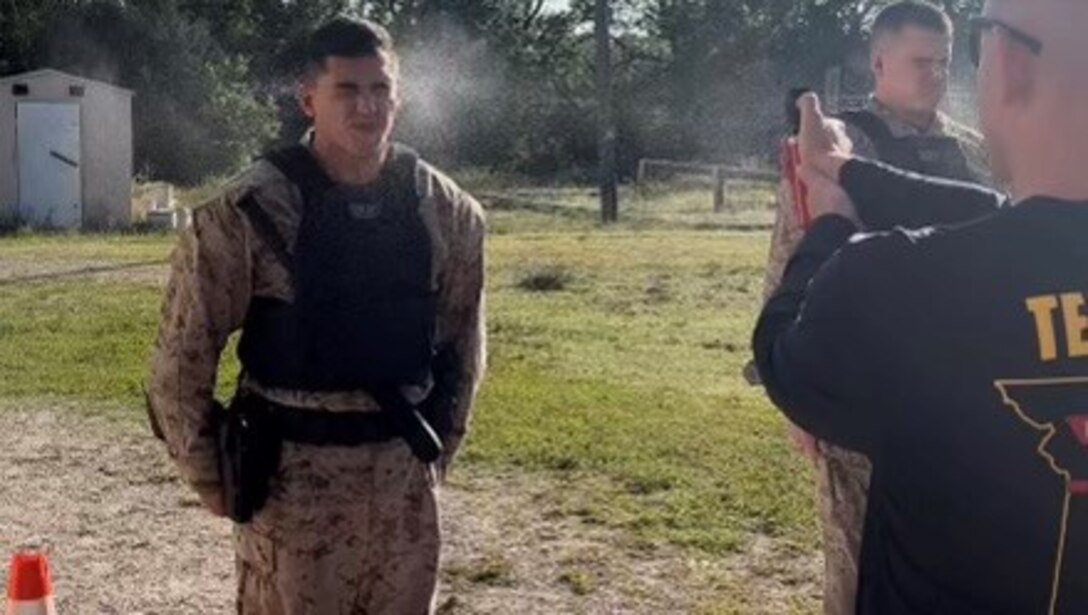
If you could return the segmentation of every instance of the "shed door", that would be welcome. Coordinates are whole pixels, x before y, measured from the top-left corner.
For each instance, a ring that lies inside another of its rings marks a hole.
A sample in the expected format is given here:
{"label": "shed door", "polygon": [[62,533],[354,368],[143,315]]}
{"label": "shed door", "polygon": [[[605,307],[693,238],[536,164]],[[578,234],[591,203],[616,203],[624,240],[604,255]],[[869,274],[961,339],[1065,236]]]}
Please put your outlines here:
{"label": "shed door", "polygon": [[17,152],[19,183],[19,214],[32,225],[68,228],[78,228],[81,224],[80,109],[78,104],[56,103],[19,103],[17,109]]}

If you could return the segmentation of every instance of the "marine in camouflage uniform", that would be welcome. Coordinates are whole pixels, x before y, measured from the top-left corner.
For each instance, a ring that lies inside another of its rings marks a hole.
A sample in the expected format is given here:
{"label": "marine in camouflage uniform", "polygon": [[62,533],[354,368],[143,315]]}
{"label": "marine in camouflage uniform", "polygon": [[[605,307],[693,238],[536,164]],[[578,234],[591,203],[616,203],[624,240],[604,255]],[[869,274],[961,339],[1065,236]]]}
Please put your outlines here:
{"label": "marine in camouflage uniform", "polygon": [[[824,604],[827,615],[846,615],[852,613],[857,587],[857,577],[870,471],[869,461],[861,454],[820,442],[815,444],[819,453],[816,460],[818,508],[822,526],[825,563]],[[895,116],[893,112],[873,97],[863,109],[882,119],[893,138],[918,137],[948,137],[954,140],[962,154],[962,159],[946,162],[949,172],[936,174],[950,176],[962,174],[951,170],[965,163],[971,178],[977,183],[992,183],[982,136],[939,112],[928,130],[921,130]],[[787,262],[803,235],[803,229],[795,215],[789,183],[783,179],[778,188],[778,205],[769,258],[765,272],[763,294],[764,301],[776,290]],[[847,122],[846,126],[857,156],[879,159],[876,144],[855,124]]]}
{"label": "marine in camouflage uniform", "polygon": [[[952,152],[946,159],[936,159],[927,161],[937,167],[935,175],[990,185],[994,183],[990,168],[988,156],[982,135],[971,128],[957,122],[939,110],[932,124],[923,130],[897,117],[894,112],[871,95],[862,110],[870,113],[882,120],[893,138],[900,139],[915,137],[926,138],[948,138],[955,142],[966,166],[965,171],[959,168],[961,163]],[[875,143],[857,124],[846,121],[847,135],[852,139],[855,155],[872,159],[881,159]]]}
{"label": "marine in camouflage uniform", "polygon": [[[440,545],[437,488],[464,436],[485,360],[484,303],[484,221],[480,204],[435,168],[420,160],[415,175],[420,217],[431,242],[432,286],[436,293],[436,342],[452,345],[459,362],[460,383],[450,431],[445,437],[443,455],[434,465],[420,462],[401,438],[349,447],[300,444],[285,438],[278,470],[272,478],[269,499],[249,523],[234,525],[238,589],[237,612],[258,614],[425,614],[434,610]],[[303,194],[275,165],[263,159],[229,183],[220,197],[194,211],[192,223],[175,250],[151,367],[149,403],[183,479],[207,501],[222,497],[213,420],[213,396],[220,357],[231,335],[243,327],[254,301],[266,297],[291,302],[295,296],[292,274],[240,206],[247,198],[261,205],[291,252],[302,222]],[[269,387],[244,374],[238,387],[282,406],[321,413],[377,413],[380,406],[363,390],[320,392]]]}

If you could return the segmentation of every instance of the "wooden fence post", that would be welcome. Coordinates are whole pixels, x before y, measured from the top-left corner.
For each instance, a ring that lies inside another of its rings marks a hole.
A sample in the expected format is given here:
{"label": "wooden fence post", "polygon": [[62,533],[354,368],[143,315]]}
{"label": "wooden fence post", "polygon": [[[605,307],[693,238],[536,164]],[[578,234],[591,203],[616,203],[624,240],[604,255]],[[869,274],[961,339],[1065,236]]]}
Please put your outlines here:
{"label": "wooden fence post", "polygon": [[714,185],[713,191],[714,207],[714,213],[721,213],[725,211],[725,175],[721,166],[714,166],[714,177],[713,181]]}

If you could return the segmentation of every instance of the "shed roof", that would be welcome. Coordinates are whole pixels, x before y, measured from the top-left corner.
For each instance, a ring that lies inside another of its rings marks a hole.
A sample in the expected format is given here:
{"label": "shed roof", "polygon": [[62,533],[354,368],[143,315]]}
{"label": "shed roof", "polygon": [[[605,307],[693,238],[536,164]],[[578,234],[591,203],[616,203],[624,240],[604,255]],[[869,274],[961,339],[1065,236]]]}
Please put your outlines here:
{"label": "shed roof", "polygon": [[0,85],[15,81],[31,81],[51,76],[74,80],[81,82],[114,90],[132,97],[136,94],[132,90],[101,81],[67,73],[53,68],[46,68],[12,75],[4,77],[0,77]]}

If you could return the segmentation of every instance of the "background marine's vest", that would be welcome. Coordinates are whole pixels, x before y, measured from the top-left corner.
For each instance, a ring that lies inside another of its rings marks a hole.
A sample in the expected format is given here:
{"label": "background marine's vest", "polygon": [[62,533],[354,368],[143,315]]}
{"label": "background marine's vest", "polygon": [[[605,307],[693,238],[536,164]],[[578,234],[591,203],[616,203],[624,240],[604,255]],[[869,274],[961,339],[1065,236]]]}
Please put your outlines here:
{"label": "background marine's vest", "polygon": [[907,170],[927,175],[962,181],[978,183],[984,180],[971,172],[967,157],[959,141],[952,137],[931,135],[915,135],[896,137],[883,119],[867,109],[840,113],[840,119],[858,128],[872,141],[880,161]]}

